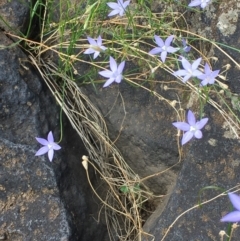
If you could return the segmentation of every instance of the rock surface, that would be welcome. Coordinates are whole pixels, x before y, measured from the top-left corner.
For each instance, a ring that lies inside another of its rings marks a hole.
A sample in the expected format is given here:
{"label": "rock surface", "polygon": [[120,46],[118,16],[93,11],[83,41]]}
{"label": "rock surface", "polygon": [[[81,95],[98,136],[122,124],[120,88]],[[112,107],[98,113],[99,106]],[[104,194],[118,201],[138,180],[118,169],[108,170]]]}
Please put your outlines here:
{"label": "rock surface", "polygon": [[[0,51],[1,66],[0,81],[0,91],[1,95],[0,104],[0,126],[1,130],[0,137],[1,159],[1,169],[0,181],[1,185],[0,200],[1,217],[0,222],[0,228],[1,236],[8,240],[60,240],[69,236],[70,231],[66,216],[66,212],[60,198],[54,172],[44,157],[37,158],[34,156],[38,147],[34,139],[38,135],[40,127],[39,115],[40,113],[39,100],[36,94],[41,92],[41,87],[39,79],[28,69],[26,79],[22,78],[21,73],[22,67],[19,60],[24,62],[25,56],[17,47],[6,49]],[[6,46],[13,44],[6,36],[0,33],[0,44]],[[31,91],[26,82],[34,84],[35,94]],[[41,113],[42,117],[45,114]]]}
{"label": "rock surface", "polygon": [[[141,177],[145,177],[165,170],[173,165],[178,163],[178,151],[174,138],[175,131],[171,124],[174,120],[175,116],[173,109],[163,101],[160,101],[149,93],[139,88],[132,87],[123,81],[120,86],[114,85],[109,88],[103,89],[100,85],[95,92],[92,86],[88,87],[83,86],[82,89],[93,103],[98,107],[105,118],[108,127],[110,138],[117,141],[114,142],[123,155],[128,164]],[[176,177],[180,167],[179,165],[168,171],[146,181],[151,190],[159,194],[165,194],[170,191],[175,184]],[[172,93],[166,93],[162,90],[158,91],[167,98],[173,99]]]}
{"label": "rock surface", "polygon": [[11,1],[5,0],[1,1],[0,2],[0,28],[6,31],[16,32],[20,32],[24,33],[26,31],[29,24],[30,5],[33,4],[34,6],[35,2],[34,4],[35,1],[21,0],[13,0]]}
{"label": "rock surface", "polygon": [[[219,240],[219,232],[223,230],[227,231],[227,224],[220,222],[221,217],[230,211],[228,197],[220,197],[207,204],[189,211],[184,215],[173,225],[165,239],[162,239],[168,227],[173,223],[175,219],[185,211],[200,203],[215,197],[224,190],[234,187],[238,182],[240,175],[239,144],[239,140],[224,137],[224,133],[228,131],[223,129],[224,123],[219,121],[222,118],[218,112],[212,108],[208,108],[206,112],[210,118],[210,120],[204,132],[204,138],[200,141],[194,141],[189,145],[184,148],[185,155],[182,169],[178,177],[176,186],[163,213],[157,210],[149,219],[145,225],[144,229],[155,236],[155,240],[175,241],[188,240],[198,241],[202,240],[206,241]],[[203,189],[212,186],[223,188],[220,190],[210,189],[203,191]],[[239,237],[239,230],[234,232],[234,238]]]}
{"label": "rock surface", "polygon": [[[50,164],[46,155],[39,157],[35,157],[35,153],[40,147],[34,137],[46,137],[48,132],[52,129],[56,141],[59,134],[59,109],[47,88],[41,82],[31,67],[26,56],[18,47],[0,50],[1,67],[0,78],[0,148],[1,152],[0,157],[1,161],[0,176],[0,208],[1,212],[0,225],[0,236],[5,240],[24,241],[33,240],[44,241],[49,240],[64,241],[68,240],[72,241],[102,240],[106,233],[106,227],[97,223],[93,217],[98,212],[97,205],[97,200],[93,199],[87,182],[86,175],[81,163],[81,158],[86,152],[81,141],[68,122],[64,119],[64,140],[61,144],[63,150],[55,152],[54,161]],[[13,42],[0,32],[0,45],[9,46]]]}

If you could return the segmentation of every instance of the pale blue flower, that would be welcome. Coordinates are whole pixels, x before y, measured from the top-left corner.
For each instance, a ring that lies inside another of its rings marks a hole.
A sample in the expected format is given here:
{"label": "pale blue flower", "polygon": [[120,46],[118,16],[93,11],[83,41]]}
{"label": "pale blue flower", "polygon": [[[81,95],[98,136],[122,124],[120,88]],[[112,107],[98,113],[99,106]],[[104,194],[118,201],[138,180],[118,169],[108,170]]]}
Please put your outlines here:
{"label": "pale blue flower", "polygon": [[189,79],[192,77],[197,77],[203,74],[202,72],[197,69],[199,66],[202,59],[200,58],[194,61],[193,64],[190,64],[188,60],[186,58],[182,57],[181,58],[182,65],[184,69],[179,70],[174,72],[173,73],[174,76],[179,76],[183,77],[183,80],[182,80],[184,83]]}
{"label": "pale blue flower", "polygon": [[192,7],[199,6],[200,4],[201,8],[205,8],[211,1],[212,0],[193,0],[188,6]]}
{"label": "pale blue flower", "polygon": [[43,145],[44,146],[40,148],[35,155],[36,156],[42,155],[48,152],[48,157],[50,162],[52,162],[53,157],[54,153],[54,150],[58,150],[62,148],[57,144],[54,141],[53,135],[51,130],[48,135],[47,140],[42,138],[37,138],[36,136],[36,139],[39,143]]}
{"label": "pale blue flower", "polygon": [[113,9],[108,15],[109,16],[119,15],[122,16],[125,14],[125,10],[128,5],[130,4],[130,0],[123,2],[123,0],[117,0],[117,3],[113,2],[111,2],[107,3],[108,6]]}
{"label": "pale blue flower", "polygon": [[101,51],[105,51],[107,49],[106,47],[102,45],[102,39],[100,35],[97,39],[97,41],[91,38],[92,37],[87,37],[88,41],[90,44],[89,48],[83,53],[86,54],[90,54],[94,53],[93,59],[94,57],[94,59],[98,57]]}
{"label": "pale blue flower", "polygon": [[204,118],[199,121],[196,122],[195,116],[191,110],[189,110],[187,115],[187,119],[188,123],[184,122],[176,122],[172,123],[174,126],[180,130],[184,131],[183,137],[181,143],[183,145],[193,138],[193,136],[197,138],[197,139],[201,139],[202,138],[202,134],[201,129],[205,126],[208,121],[208,118]]}
{"label": "pale blue flower", "polygon": [[112,70],[107,70],[101,71],[98,73],[104,77],[108,78],[108,79],[103,86],[104,87],[106,87],[113,83],[115,81],[116,83],[120,83],[123,77],[122,74],[125,65],[125,61],[121,62],[118,66],[115,60],[110,55],[110,62],[109,60],[110,68]]}
{"label": "pale blue flower", "polygon": [[162,62],[165,62],[167,55],[167,53],[174,53],[180,49],[181,48],[175,48],[169,45],[171,44],[174,37],[173,35],[169,36],[164,42],[159,36],[155,35],[154,37],[157,45],[159,46],[154,48],[148,53],[154,55],[161,53],[161,58]]}
{"label": "pale blue flower", "polygon": [[229,198],[233,206],[236,210],[231,212],[224,216],[221,220],[221,222],[231,222],[233,223],[240,222],[240,196],[239,196],[236,194],[232,193],[228,193]]}
{"label": "pale blue flower", "polygon": [[211,70],[209,65],[206,62],[204,69],[205,73],[201,75],[200,75],[196,77],[202,80],[202,81],[200,85],[203,86],[207,85],[208,84],[214,84],[215,80],[215,79],[218,75],[220,71],[221,70],[217,70],[213,71]]}
{"label": "pale blue flower", "polygon": [[191,50],[191,46],[189,46],[188,47],[187,42],[183,37],[182,41],[183,47],[183,51],[187,53]]}

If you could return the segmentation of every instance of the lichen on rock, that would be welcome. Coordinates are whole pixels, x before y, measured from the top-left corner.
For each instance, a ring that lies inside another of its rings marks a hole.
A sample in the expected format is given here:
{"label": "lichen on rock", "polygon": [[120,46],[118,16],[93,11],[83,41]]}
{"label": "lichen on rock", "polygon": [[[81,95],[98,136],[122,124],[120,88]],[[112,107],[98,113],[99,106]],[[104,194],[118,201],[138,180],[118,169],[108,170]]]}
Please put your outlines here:
{"label": "lichen on rock", "polygon": [[217,26],[220,31],[224,36],[228,36],[234,34],[235,30],[236,31],[238,19],[238,15],[240,10],[240,4],[238,0],[237,1],[233,0],[234,1],[229,1],[226,3],[222,3],[220,6],[221,9],[227,9],[227,11],[222,13],[219,17],[218,20]]}

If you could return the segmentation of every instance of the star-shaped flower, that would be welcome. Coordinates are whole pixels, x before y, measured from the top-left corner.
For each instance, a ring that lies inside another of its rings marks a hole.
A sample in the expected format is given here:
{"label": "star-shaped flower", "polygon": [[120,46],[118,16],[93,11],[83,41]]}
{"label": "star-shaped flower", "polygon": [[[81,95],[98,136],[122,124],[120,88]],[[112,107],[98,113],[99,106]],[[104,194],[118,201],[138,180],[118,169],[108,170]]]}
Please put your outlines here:
{"label": "star-shaped flower", "polygon": [[200,58],[194,61],[193,64],[190,64],[186,58],[182,57],[181,59],[182,65],[184,69],[183,69],[173,72],[173,75],[178,76],[184,76],[183,80],[182,80],[184,83],[189,79],[192,77],[197,77],[203,74],[202,72],[197,69],[200,64],[200,63],[202,59]]}
{"label": "star-shaped flower", "polygon": [[54,153],[54,150],[58,150],[62,148],[57,144],[54,141],[53,135],[51,130],[48,135],[47,140],[42,138],[37,138],[36,136],[36,139],[39,143],[43,145],[44,146],[40,148],[35,155],[36,156],[42,155],[48,152],[48,157],[50,162],[52,162],[53,157]]}
{"label": "star-shaped flower", "polygon": [[123,0],[117,0],[117,3],[113,2],[111,2],[107,3],[108,6],[113,9],[108,15],[109,16],[119,15],[122,16],[125,14],[125,10],[128,5],[130,4],[130,0],[123,2]]}
{"label": "star-shaped flower", "polygon": [[205,8],[211,1],[212,0],[193,0],[188,6],[192,7],[199,6],[200,4],[201,8]]}
{"label": "star-shaped flower", "polygon": [[107,70],[101,71],[98,73],[104,77],[109,78],[105,83],[103,86],[104,87],[106,87],[113,83],[115,81],[116,83],[120,83],[123,77],[122,74],[125,65],[125,61],[121,62],[118,66],[115,60],[110,55],[110,62],[109,60],[111,70]]}
{"label": "star-shaped flower", "polygon": [[90,54],[94,53],[93,59],[94,57],[94,59],[98,57],[101,51],[103,51],[107,49],[105,46],[102,46],[102,39],[100,35],[97,39],[97,41],[91,38],[92,37],[87,37],[88,41],[90,44],[89,48],[83,53],[86,54]]}
{"label": "star-shaped flower", "polygon": [[181,143],[182,145],[186,144],[189,140],[191,140],[193,136],[197,138],[197,139],[201,139],[202,138],[202,134],[201,129],[205,126],[208,121],[208,118],[204,118],[199,121],[196,122],[195,116],[191,110],[189,110],[187,115],[187,119],[188,123],[184,122],[176,122],[172,123],[174,126],[180,130],[184,131],[183,137]]}
{"label": "star-shaped flower", "polygon": [[221,220],[221,222],[231,222],[235,223],[236,222],[240,222],[240,196],[239,196],[236,194],[232,193],[228,193],[229,198],[233,206],[236,210],[231,212],[224,216]]}
{"label": "star-shaped flower", "polygon": [[164,42],[159,36],[156,35],[154,36],[156,43],[159,47],[156,47],[152,49],[149,53],[149,54],[153,54],[153,55],[161,53],[161,58],[162,62],[165,62],[167,55],[167,53],[174,53],[180,49],[181,48],[175,48],[171,46],[170,45],[174,37],[173,35],[169,36]]}
{"label": "star-shaped flower", "polygon": [[215,80],[215,79],[218,75],[220,71],[221,70],[217,70],[213,71],[211,70],[209,65],[206,62],[204,69],[205,73],[201,75],[200,75],[196,77],[202,80],[202,81],[200,85],[203,86],[207,85],[208,84],[214,84]]}

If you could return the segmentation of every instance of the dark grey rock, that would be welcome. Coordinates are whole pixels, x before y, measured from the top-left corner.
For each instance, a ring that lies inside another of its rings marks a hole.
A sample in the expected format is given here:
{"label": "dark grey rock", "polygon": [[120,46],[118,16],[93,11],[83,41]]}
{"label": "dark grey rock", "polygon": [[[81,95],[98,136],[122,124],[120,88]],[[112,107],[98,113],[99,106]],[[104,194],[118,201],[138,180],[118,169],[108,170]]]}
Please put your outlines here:
{"label": "dark grey rock", "polygon": [[33,240],[60,240],[65,237],[68,237],[70,232],[65,210],[59,197],[59,193],[56,182],[53,170],[46,164],[46,160],[43,158],[36,160],[34,149],[28,145],[14,143],[2,138],[0,140],[0,148],[1,152],[0,159],[0,181],[1,185],[0,200],[1,217],[0,220],[0,232],[1,236],[6,236],[8,240],[28,241]]}
{"label": "dark grey rock", "polygon": [[[54,170],[58,184],[61,198],[65,205],[66,210],[68,214],[68,219],[71,230],[71,234],[68,241],[87,241],[91,240],[95,241],[101,240],[107,241],[109,240],[106,227],[103,220],[99,220],[99,200],[94,195],[88,183],[85,170],[81,163],[82,159],[82,155],[88,155],[83,144],[75,130],[71,126],[66,117],[64,119],[64,137],[61,146],[63,147],[61,155],[61,161],[55,160],[54,163]],[[94,187],[99,188],[99,180],[96,176],[96,174],[89,166],[89,173],[92,184]]]}
{"label": "dark grey rock", "polygon": [[[59,108],[45,85],[40,80],[29,63],[29,60],[18,47],[5,49],[0,51],[0,64],[1,68],[0,75],[0,167],[0,208],[1,212],[0,223],[0,236],[8,240],[21,241],[36,240],[40,241],[53,240],[59,241],[68,240],[74,241],[103,240],[106,234],[106,227],[102,224],[98,224],[96,220],[98,209],[97,200],[93,198],[87,182],[85,171],[81,163],[81,155],[87,155],[85,148],[78,136],[64,117],[63,124],[64,141],[59,144],[63,147],[60,152],[55,152],[53,163],[49,162],[47,156],[34,157],[41,145],[36,142],[35,136],[46,138],[49,131],[53,130],[56,142],[60,136],[59,129]],[[0,44],[6,46],[12,45],[12,41],[0,32]],[[90,175],[93,185],[95,182],[95,178],[90,169]]]}
{"label": "dark grey rock", "polygon": [[[20,73],[22,67],[18,59],[26,60],[26,56],[17,48],[16,48],[5,49],[0,51],[1,66],[0,79],[0,91],[1,95],[0,104],[0,119],[1,131],[0,135],[1,161],[1,172],[0,177],[1,189],[0,200],[1,211],[0,228],[2,236],[6,236],[7,240],[59,240],[70,235],[70,228],[66,216],[66,211],[60,198],[60,195],[53,170],[44,157],[35,157],[35,152],[40,147],[36,144],[35,137],[39,135],[40,124],[39,115],[45,116],[44,112],[40,113],[39,102],[38,98],[28,87],[25,81],[34,83],[36,92],[41,92],[41,87],[39,79],[29,68],[27,76],[32,79],[24,81]],[[13,43],[0,32],[0,43],[6,46]]]}
{"label": "dark grey rock", "polygon": [[[221,115],[210,107],[207,113],[210,118],[209,126],[210,130],[204,130],[204,137],[199,141],[195,140],[189,145],[184,148],[186,154],[183,162],[183,166],[178,178],[176,186],[163,213],[156,211],[153,217],[150,217],[145,226],[145,230],[155,236],[155,240],[162,240],[167,229],[173,223],[175,219],[185,211],[200,203],[210,199],[216,196],[223,191],[233,187],[237,184],[240,177],[240,167],[239,158],[240,152],[238,147],[240,142],[238,140],[224,137],[225,130],[222,128],[223,123],[219,124],[217,120],[221,119]],[[227,231],[227,223],[220,223],[221,217],[230,211],[229,206],[230,203],[227,197],[222,196],[207,204],[189,211],[176,222],[170,230],[164,241],[197,240],[202,240],[206,241],[219,240],[219,232],[223,230]],[[211,186],[223,188],[220,190],[209,189],[204,191],[201,189]],[[235,238],[239,236],[239,229],[233,232]],[[198,194],[203,191],[201,195]]]}
{"label": "dark grey rock", "polygon": [[29,22],[30,8],[30,4],[34,5],[35,1],[21,0],[12,0],[10,1],[6,0],[2,0],[4,1],[0,1],[0,28],[6,31],[10,31],[13,33],[25,32],[27,29]]}
{"label": "dark grey rock", "polygon": [[[123,155],[129,166],[141,177],[145,177],[162,171],[178,163],[178,150],[173,137],[175,134],[175,129],[171,126],[175,115],[172,108],[163,101],[160,101],[150,93],[142,89],[131,86],[123,81],[120,85],[113,84],[111,87],[103,89],[100,85],[95,92],[93,86],[81,86],[82,89],[96,107],[98,107],[105,118],[111,140],[115,141],[117,147]],[[180,165],[178,165],[168,171],[145,181],[145,184],[150,187],[151,191],[160,194],[165,194],[169,192],[175,184],[176,179]],[[159,88],[158,92],[163,96],[171,100],[175,100],[171,92],[167,93]]]}

